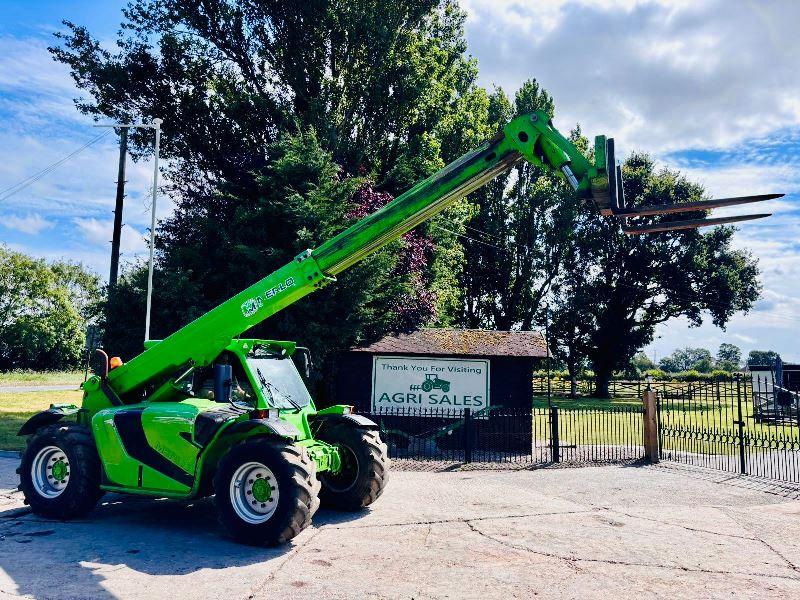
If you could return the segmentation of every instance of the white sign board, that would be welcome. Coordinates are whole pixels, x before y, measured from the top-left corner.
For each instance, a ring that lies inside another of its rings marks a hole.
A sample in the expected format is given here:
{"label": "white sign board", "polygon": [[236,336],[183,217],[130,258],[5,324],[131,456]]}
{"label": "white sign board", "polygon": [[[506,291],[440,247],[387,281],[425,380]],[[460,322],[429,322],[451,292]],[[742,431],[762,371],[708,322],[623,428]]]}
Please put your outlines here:
{"label": "white sign board", "polygon": [[488,360],[385,356],[373,356],[372,407],[376,412],[402,408],[405,413],[423,413],[436,409],[450,412],[455,415],[462,413],[464,408],[470,408],[473,414],[489,407],[489,391],[490,377]]}

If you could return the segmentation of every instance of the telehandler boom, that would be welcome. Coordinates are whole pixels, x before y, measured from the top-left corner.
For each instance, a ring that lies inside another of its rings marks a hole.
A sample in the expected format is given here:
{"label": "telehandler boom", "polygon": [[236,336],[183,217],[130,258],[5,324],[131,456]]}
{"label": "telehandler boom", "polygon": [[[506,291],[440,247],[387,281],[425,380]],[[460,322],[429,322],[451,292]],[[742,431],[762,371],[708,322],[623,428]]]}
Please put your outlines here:
{"label": "telehandler boom", "polygon": [[[20,467],[20,487],[34,512],[57,518],[75,517],[91,510],[105,491],[187,499],[214,494],[219,519],[235,539],[251,544],[274,544],[289,540],[309,524],[320,502],[335,508],[355,511],[374,502],[385,488],[389,465],[386,448],[373,422],[343,405],[317,410],[291,357],[298,352],[308,366],[307,352],[292,342],[238,338],[242,333],[307,295],[335,281],[335,276],[523,160],[555,172],[603,213],[626,219],[759,201],[776,195],[656,207],[626,207],[612,139],[596,137],[593,164],[556,130],[545,113],[537,112],[515,118],[500,133],[315,249],[302,252],[295,259],[161,341],[146,342],[144,352],[110,371],[106,364],[83,384],[83,406],[60,405],[33,416],[18,433],[30,436]],[[700,227],[712,222],[698,220],[624,226],[631,233]],[[743,218],[714,219],[713,225]]]}

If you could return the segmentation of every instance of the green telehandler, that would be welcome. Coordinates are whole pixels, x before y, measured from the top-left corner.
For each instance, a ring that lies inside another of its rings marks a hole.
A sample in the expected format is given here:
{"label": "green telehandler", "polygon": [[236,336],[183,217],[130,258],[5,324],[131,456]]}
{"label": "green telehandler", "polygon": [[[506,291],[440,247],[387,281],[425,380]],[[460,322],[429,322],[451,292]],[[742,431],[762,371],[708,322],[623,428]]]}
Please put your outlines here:
{"label": "green telehandler", "polygon": [[[693,211],[767,199],[775,195],[653,207],[626,207],[612,139],[596,137],[593,164],[556,130],[545,113],[537,112],[518,117],[492,138],[315,249],[302,252],[295,259],[161,341],[146,341],[144,352],[123,364],[104,355],[99,371],[84,383],[82,405],[54,405],[32,417],[18,432],[29,437],[18,472],[25,499],[35,513],[63,520],[88,513],[106,491],[186,500],[213,495],[219,520],[235,539],[249,544],[275,544],[289,541],[307,527],[320,504],[338,509],[358,510],[373,503],[385,489],[389,468],[386,445],[380,440],[378,425],[344,405],[317,410],[292,357],[303,367],[309,364],[308,352],[293,342],[240,338],[245,331],[307,295],[335,281],[336,275],[523,160],[547,168],[568,182],[593,210],[627,219],[674,212]],[[624,226],[630,234],[704,226],[744,219],[733,217]]]}

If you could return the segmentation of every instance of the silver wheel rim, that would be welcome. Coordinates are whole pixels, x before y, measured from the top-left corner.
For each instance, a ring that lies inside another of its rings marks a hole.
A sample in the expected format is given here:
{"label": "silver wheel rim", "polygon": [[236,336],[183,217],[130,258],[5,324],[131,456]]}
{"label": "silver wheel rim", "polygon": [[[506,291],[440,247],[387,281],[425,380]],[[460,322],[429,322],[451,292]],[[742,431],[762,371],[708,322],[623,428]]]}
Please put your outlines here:
{"label": "silver wheel rim", "polygon": [[32,462],[31,471],[31,478],[35,490],[40,496],[50,499],[55,498],[62,494],[69,482],[70,476],[70,466],[68,457],[62,449],[56,446],[46,446],[38,451]]}
{"label": "silver wheel rim", "polygon": [[277,509],[279,498],[279,491],[277,481],[273,472],[263,464],[258,462],[249,462],[240,466],[235,472],[230,481],[230,497],[233,508],[239,517],[244,521],[251,524],[261,524],[270,519]]}

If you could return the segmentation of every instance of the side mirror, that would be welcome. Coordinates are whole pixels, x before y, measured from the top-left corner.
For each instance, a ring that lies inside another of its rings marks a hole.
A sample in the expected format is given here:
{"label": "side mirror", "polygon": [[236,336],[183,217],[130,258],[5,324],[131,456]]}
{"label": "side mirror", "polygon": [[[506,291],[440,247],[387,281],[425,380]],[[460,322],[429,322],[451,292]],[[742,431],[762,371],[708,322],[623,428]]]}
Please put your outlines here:
{"label": "side mirror", "polygon": [[231,365],[227,364],[215,364],[213,373],[214,393],[214,401],[222,403],[229,403],[231,398],[232,386],[232,376],[233,370]]}
{"label": "side mirror", "polygon": [[107,353],[99,348],[94,351],[98,358],[95,361],[93,368],[94,373],[102,379],[106,379],[109,371],[109,358]]}
{"label": "side mirror", "polygon": [[300,365],[301,369],[305,378],[307,379],[310,377],[311,371],[314,365],[311,359],[311,355],[309,349],[305,347],[297,347],[295,352],[299,355]]}

